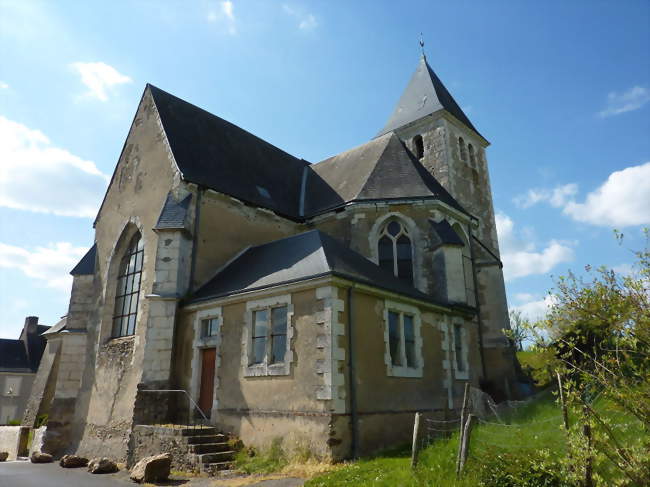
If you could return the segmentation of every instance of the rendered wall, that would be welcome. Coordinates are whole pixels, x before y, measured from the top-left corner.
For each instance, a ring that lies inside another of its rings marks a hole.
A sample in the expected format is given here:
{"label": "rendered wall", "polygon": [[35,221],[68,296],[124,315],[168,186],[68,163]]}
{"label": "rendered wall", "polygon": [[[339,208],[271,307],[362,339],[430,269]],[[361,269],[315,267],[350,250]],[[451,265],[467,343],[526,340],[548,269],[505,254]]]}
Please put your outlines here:
{"label": "rendered wall", "polygon": [[31,392],[32,384],[36,375],[35,373],[18,373],[0,372],[0,424],[4,424],[14,420],[22,420],[29,397]]}
{"label": "rendered wall", "polygon": [[8,461],[16,460],[21,426],[0,426],[0,452],[8,452],[9,454]]}

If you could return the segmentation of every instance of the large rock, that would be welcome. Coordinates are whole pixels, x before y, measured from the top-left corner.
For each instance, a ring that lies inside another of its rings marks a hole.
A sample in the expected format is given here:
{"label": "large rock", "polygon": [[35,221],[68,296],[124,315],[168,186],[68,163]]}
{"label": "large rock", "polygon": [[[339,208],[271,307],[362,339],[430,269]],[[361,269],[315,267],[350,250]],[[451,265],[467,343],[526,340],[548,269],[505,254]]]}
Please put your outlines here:
{"label": "large rock", "polygon": [[73,468],[84,467],[89,463],[88,459],[80,456],[74,455],[64,455],[59,462],[60,466],[66,468]]}
{"label": "large rock", "polygon": [[10,453],[3,451],[1,452],[0,453],[0,462],[2,462],[6,461]]}
{"label": "large rock", "polygon": [[131,472],[130,477],[133,481],[141,483],[146,482],[155,482],[167,480],[170,474],[171,462],[171,456],[168,452],[163,454],[157,455],[144,458],[137,463],[133,468]]}
{"label": "large rock", "polygon": [[116,472],[119,470],[115,462],[107,458],[94,458],[89,462],[88,467],[88,471],[93,474],[112,473]]}
{"label": "large rock", "polygon": [[32,453],[30,457],[30,461],[33,463],[49,463],[53,461],[53,459],[52,455],[46,453],[40,452],[32,452]]}

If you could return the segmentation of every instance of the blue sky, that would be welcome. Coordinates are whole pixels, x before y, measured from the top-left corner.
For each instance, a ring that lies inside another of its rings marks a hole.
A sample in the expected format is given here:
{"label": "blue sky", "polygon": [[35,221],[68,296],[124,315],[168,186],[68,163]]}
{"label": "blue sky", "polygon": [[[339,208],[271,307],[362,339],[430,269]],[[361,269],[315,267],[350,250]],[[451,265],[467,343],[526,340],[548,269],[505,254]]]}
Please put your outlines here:
{"label": "blue sky", "polygon": [[[93,241],[92,220],[123,144],[144,86],[147,81],[229,120],[297,156],[315,162],[369,140],[383,126],[415,68],[419,57],[418,36],[423,32],[429,62],[476,126],[492,142],[488,155],[510,306],[519,307],[532,317],[543,314],[545,293],[554,285],[551,276],[602,264],[628,272],[632,250],[643,245],[641,228],[650,225],[650,8],[648,1],[431,1],[391,2],[218,1],[0,1],[0,337],[18,337],[25,315],[37,315],[49,325],[68,311],[69,271]],[[612,236],[614,226],[626,234],[624,245],[618,246]]]}

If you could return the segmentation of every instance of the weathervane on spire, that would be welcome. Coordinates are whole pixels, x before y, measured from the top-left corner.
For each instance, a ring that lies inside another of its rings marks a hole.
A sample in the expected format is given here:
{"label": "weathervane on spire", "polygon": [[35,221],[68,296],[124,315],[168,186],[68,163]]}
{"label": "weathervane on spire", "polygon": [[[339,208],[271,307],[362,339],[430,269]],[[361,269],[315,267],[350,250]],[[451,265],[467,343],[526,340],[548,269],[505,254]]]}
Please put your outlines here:
{"label": "weathervane on spire", "polygon": [[421,31],[420,35],[419,44],[421,48],[421,51],[422,57],[426,57],[425,55],[424,48],[424,44],[423,35]]}

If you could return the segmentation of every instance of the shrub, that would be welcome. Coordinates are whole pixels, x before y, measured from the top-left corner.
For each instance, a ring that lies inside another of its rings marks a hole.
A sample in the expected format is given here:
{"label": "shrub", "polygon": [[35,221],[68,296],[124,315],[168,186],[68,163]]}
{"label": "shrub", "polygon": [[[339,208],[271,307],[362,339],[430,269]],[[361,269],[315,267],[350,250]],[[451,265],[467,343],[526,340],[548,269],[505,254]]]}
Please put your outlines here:
{"label": "shrub", "polygon": [[484,454],[478,459],[477,466],[480,487],[569,487],[562,474],[562,467],[558,461],[551,458],[546,450],[536,451],[524,450],[515,452],[493,452]]}

